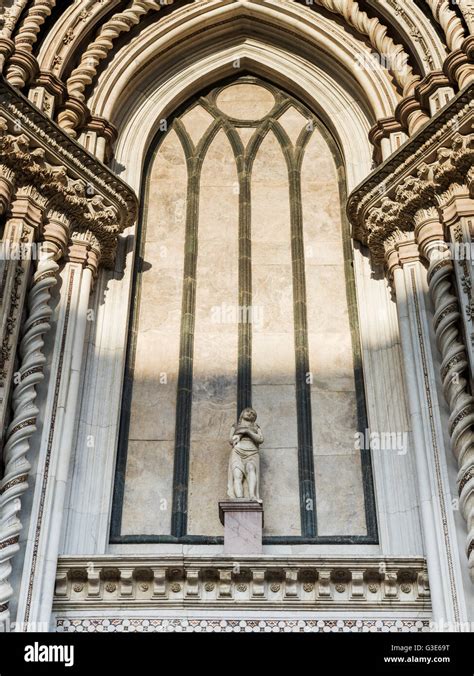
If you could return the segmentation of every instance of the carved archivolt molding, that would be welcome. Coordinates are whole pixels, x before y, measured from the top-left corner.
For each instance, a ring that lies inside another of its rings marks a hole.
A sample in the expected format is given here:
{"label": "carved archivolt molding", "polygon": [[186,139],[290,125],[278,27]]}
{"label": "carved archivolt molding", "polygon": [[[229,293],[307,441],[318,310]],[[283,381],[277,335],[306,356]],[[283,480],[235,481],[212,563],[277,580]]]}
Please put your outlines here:
{"label": "carved archivolt molding", "polygon": [[[25,17],[19,25],[13,42],[6,36],[3,44],[0,33],[0,68],[4,59],[13,51],[9,64],[8,77],[11,83],[21,87],[41,71],[37,81],[32,84],[33,88],[44,88],[50,93],[39,105],[51,115],[55,104],[50,98],[56,98],[56,104],[61,103],[65,90],[67,97],[65,107],[59,114],[58,123],[74,137],[89,115],[86,98],[86,88],[93,82],[99,65],[114,49],[117,37],[132,30],[150,11],[159,9],[161,5],[172,4],[173,0],[132,0],[124,11],[115,14],[101,25],[104,16],[117,4],[116,0],[103,0],[93,3],[87,1],[68,7],[53,26],[49,26],[38,54],[33,50],[52,8],[57,4],[56,0],[32,0]],[[411,135],[429,120],[416,96],[415,87],[420,79],[413,71],[407,51],[390,36],[391,23],[390,10],[385,12],[386,22],[368,15],[355,0],[313,0],[315,4],[340,17],[360,36],[368,40],[373,48],[387,63],[406,100],[396,114]],[[456,13],[450,9],[448,0],[425,0],[444,30],[449,50],[456,54],[448,69],[451,77],[465,85],[474,77],[466,52],[460,50],[466,46],[463,25]],[[422,33],[416,26],[416,17],[424,16],[414,2],[406,10],[396,5],[395,10],[397,16],[410,16],[409,21],[415,20],[414,28],[409,31],[410,51],[417,54],[427,64],[433,64]],[[91,32],[96,36],[85,48],[79,65],[73,71],[66,83],[60,81],[61,74],[69,72],[69,66],[80,41]],[[19,20],[17,6],[23,3],[19,0],[8,13],[10,24]],[[470,0],[462,0],[461,9],[468,20],[471,13]],[[245,10],[252,10],[252,1],[236,0],[236,5],[241,4]],[[207,9],[206,4],[219,8],[219,2],[203,2],[202,13]],[[233,8],[233,3],[222,2],[222,9],[228,4]]]}
{"label": "carved archivolt molding", "polygon": [[52,28],[46,35],[37,56],[39,67],[42,72],[52,72],[58,79],[68,67],[70,61],[77,52],[77,48],[87,33],[94,35],[97,31],[97,27],[104,15],[109,13],[119,4],[120,0],[83,0],[79,3],[75,3],[67,8]]}
{"label": "carved archivolt molding", "polygon": [[401,45],[396,44],[391,37],[387,35],[387,27],[376,17],[371,18],[361,10],[358,3],[354,0],[314,0],[320,5],[331,12],[341,15],[351,27],[355,28],[359,33],[368,37],[371,44],[378,53],[385,56],[389,63],[393,64],[393,71],[397,81],[403,91],[404,95],[412,94],[415,86],[420,78],[413,73],[413,69],[409,63],[409,56]]}
{"label": "carved archivolt molding", "polygon": [[458,0],[459,7],[469,29],[470,35],[474,34],[474,0]]}
{"label": "carved archivolt molding", "polygon": [[[388,67],[393,73],[397,82],[405,95],[412,97],[416,86],[420,79],[414,72],[409,63],[409,56],[402,46],[395,43],[388,33],[388,28],[376,17],[370,18],[354,0],[315,0],[315,3],[340,16],[361,35],[367,37],[375,50],[387,61]],[[68,97],[64,110],[59,113],[58,124],[75,136],[75,130],[83,123],[87,113],[85,102],[85,89],[95,76],[98,63],[106,56],[113,47],[113,42],[119,33],[129,29],[117,19],[123,16],[119,14],[111,19],[102,29],[94,43],[86,51],[81,60],[81,64],[74,70],[67,83]],[[422,112],[418,103],[413,101],[410,108],[409,119],[410,132],[415,130],[420,125],[427,121],[428,117]],[[132,12],[133,6],[143,4],[136,2],[128,11]]]}
{"label": "carved archivolt molding", "polygon": [[158,11],[164,4],[171,4],[174,0],[133,0],[128,8],[123,12],[117,14],[104,24],[95,40],[91,43],[82,56],[80,64],[72,73],[67,82],[68,99],[65,104],[65,110],[58,115],[58,124],[72,135],[75,135],[75,130],[78,125],[83,122],[84,114],[82,106],[73,105],[75,100],[84,103],[85,99],[84,91],[87,85],[91,83],[96,73],[98,64],[107,57],[119,35],[130,30],[141,21],[144,15],[153,10]]}

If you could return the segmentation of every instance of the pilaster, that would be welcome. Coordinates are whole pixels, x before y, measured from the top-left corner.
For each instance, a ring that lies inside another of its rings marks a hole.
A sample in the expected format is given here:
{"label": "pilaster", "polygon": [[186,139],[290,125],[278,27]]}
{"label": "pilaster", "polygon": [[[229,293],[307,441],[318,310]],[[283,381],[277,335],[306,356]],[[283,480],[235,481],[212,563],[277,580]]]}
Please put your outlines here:
{"label": "pilaster", "polygon": [[419,503],[431,590],[434,621],[444,620],[454,624],[466,621],[466,612],[462,590],[459,555],[456,544],[451,495],[445,459],[445,444],[446,412],[444,402],[440,401],[437,388],[437,364],[431,350],[431,308],[427,301],[426,271],[421,262],[417,245],[413,234],[401,232],[392,235],[386,243],[386,259],[395,294],[399,321],[409,413],[413,433]]}
{"label": "pilaster", "polygon": [[62,285],[54,349],[54,357],[50,375],[50,383],[36,471],[35,490],[28,533],[25,545],[26,550],[18,605],[17,624],[48,623],[51,609],[65,497],[74,433],[85,335],[88,318],[88,309],[93,277],[96,273],[100,249],[93,235],[87,232],[73,231],[67,255],[67,261],[62,272]]}
{"label": "pilaster", "polygon": [[474,152],[472,129],[472,85],[451,100],[381,168],[373,173],[350,197],[348,211],[354,227],[354,236],[369,247],[373,264],[384,262],[396,299],[405,369],[407,395],[413,428],[423,526],[435,621],[447,620],[456,626],[472,616],[474,591],[467,572],[473,568],[474,456],[474,422],[470,380],[472,372],[472,327],[471,304],[472,270],[458,255],[459,251],[470,253],[471,224],[474,211],[471,195]]}

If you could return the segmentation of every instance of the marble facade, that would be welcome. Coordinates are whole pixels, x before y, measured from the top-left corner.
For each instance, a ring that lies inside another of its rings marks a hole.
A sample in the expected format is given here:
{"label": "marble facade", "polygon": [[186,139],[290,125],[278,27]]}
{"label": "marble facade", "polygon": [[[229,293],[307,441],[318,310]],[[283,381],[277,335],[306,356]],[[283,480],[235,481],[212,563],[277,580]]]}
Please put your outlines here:
{"label": "marble facade", "polygon": [[[328,536],[367,535],[360,452],[353,439],[360,426],[354,370],[354,350],[358,350],[357,318],[349,315],[347,286],[353,283],[351,270],[346,270],[343,238],[349,237],[343,228],[336,148],[331,149],[320,130],[306,132],[313,119],[309,112],[288,102],[270,118],[272,109],[288,99],[283,92],[269,89],[263,82],[242,80],[207,95],[205,101],[216,101],[212,116],[199,102],[177,119],[173,125],[185,124],[180,141],[173,128],[160,140],[147,180],[146,212],[142,224],[142,257],[136,283],[137,306],[131,319],[130,392],[124,394],[123,408],[131,407],[128,437],[120,442],[126,461],[122,530],[123,535],[171,535],[172,476],[180,345],[186,315],[181,314],[182,281],[186,252],[185,229],[191,227],[190,201],[197,192],[195,286],[192,335],[192,392],[189,457],[187,533],[191,535],[223,536],[215,508],[226,485],[226,435],[237,411],[239,324],[250,324],[251,396],[266,432],[262,455],[262,494],[266,507],[265,536],[301,536],[298,443],[298,421],[295,373],[295,336],[302,330],[296,325],[291,223],[297,197],[290,188],[289,169],[284,153],[303,152],[300,161],[304,273],[308,363],[307,380],[310,386],[312,450],[314,456],[317,533]],[[251,305],[239,306],[239,236],[244,210],[248,209]],[[222,129],[205,141],[222,112],[238,132],[251,129],[245,145],[233,151],[228,135]],[[194,182],[190,164],[186,172],[184,144],[189,137],[195,149],[203,146],[199,178]],[[245,187],[239,180],[235,153],[246,152]],[[262,132],[262,120],[278,120],[276,131]],[[176,194],[175,183],[188,186],[187,193]]]}
{"label": "marble facade", "polygon": [[[0,409],[3,463],[0,484],[0,621],[28,628],[44,622],[52,631],[164,631],[423,631],[442,621],[458,632],[474,619],[474,445],[472,272],[469,257],[473,225],[472,142],[473,20],[466,3],[388,3],[317,0],[309,6],[295,0],[197,0],[193,3],[129,2],[126,8],[83,0],[61,8],[52,0],[5,1],[0,9],[0,223],[4,255],[0,261]],[[262,553],[246,557],[224,552],[217,502],[226,498],[229,430],[240,409],[253,405],[266,440],[261,449],[261,489],[265,516]],[[241,312],[251,307],[251,321],[242,321]],[[21,257],[10,255],[15,246],[24,246]]]}

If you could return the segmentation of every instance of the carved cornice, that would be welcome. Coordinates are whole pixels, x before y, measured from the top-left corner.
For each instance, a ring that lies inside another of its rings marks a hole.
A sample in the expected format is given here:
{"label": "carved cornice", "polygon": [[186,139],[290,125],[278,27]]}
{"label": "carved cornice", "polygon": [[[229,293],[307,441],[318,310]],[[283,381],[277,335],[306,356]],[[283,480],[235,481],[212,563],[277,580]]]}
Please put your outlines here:
{"label": "carved cornice", "polygon": [[248,557],[234,558],[222,556],[205,557],[91,556],[85,557],[60,557],[58,563],[54,604],[54,609],[117,608],[218,607],[276,609],[292,608],[309,609],[355,610],[359,609],[380,610],[391,608],[430,610],[430,599],[425,561],[421,558],[312,558]]}
{"label": "carved cornice", "polygon": [[101,245],[102,264],[108,265],[113,261],[117,235],[134,222],[137,210],[137,200],[132,190],[106,167],[74,141],[53,122],[38,111],[35,106],[0,78],[0,117],[4,119],[0,131],[0,150],[3,165],[14,174],[14,184],[34,185],[47,204],[69,216],[77,226],[92,231]]}
{"label": "carved cornice", "polygon": [[414,217],[418,209],[438,205],[440,196],[454,183],[465,183],[473,163],[474,156],[472,126],[474,112],[473,97],[474,86],[470,85],[453,99],[422,129],[401,146],[389,159],[378,168],[350,195],[347,210],[353,229],[353,237],[369,246],[374,262],[382,264],[384,256],[384,242],[395,231],[414,231]]}

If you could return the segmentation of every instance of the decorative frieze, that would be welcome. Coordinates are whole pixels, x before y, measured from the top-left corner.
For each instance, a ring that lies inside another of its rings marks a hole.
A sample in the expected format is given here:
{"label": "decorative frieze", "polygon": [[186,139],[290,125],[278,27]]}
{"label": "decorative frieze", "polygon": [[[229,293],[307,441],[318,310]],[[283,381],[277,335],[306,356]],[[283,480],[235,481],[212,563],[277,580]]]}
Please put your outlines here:
{"label": "decorative frieze", "polygon": [[292,619],[284,618],[262,619],[246,619],[223,617],[213,618],[209,617],[203,618],[194,617],[178,618],[135,617],[131,618],[121,617],[64,617],[58,616],[56,620],[55,628],[57,632],[100,633],[164,632],[189,633],[194,632],[209,633],[299,633],[340,632],[370,633],[383,632],[430,632],[430,619],[382,619],[378,618],[362,619],[328,619],[304,618]]}
{"label": "decorative frieze", "polygon": [[248,557],[240,559],[225,557],[136,557],[132,558],[106,556],[85,558],[60,556],[57,571],[54,606],[57,611],[83,608],[173,608],[177,607],[288,608],[348,609],[369,608],[375,609],[392,608],[394,603],[401,610],[430,610],[430,599],[425,561],[420,558],[396,559],[371,558],[357,559],[348,558],[339,559]]}
{"label": "decorative frieze", "polygon": [[413,174],[408,175],[391,189],[385,190],[381,184],[378,190],[384,194],[370,209],[366,214],[362,232],[358,230],[358,238],[369,246],[373,259],[377,262],[383,262],[385,250],[384,243],[391,234],[398,231],[414,231],[414,217],[419,209],[438,205],[437,197],[448,189],[451,184],[460,181],[464,181],[468,170],[474,160],[474,134],[465,134],[457,133],[449,139],[449,145],[442,145],[435,149],[432,163],[421,162],[417,164]]}
{"label": "decorative frieze", "polygon": [[[91,197],[87,196],[88,186],[84,180],[71,178],[65,165],[56,166],[46,161],[46,148],[33,146],[27,134],[15,132],[15,124],[10,124],[12,133],[6,133],[9,126],[6,118],[0,116],[0,124],[3,130],[0,136],[0,151],[4,165],[13,173],[15,184],[35,187],[43,206],[52,205],[61,213],[71,214],[78,225],[95,233],[101,242],[105,260],[112,261],[117,236],[120,231],[120,216],[118,210],[100,194],[96,194]],[[89,185],[89,193],[94,191]]]}

